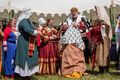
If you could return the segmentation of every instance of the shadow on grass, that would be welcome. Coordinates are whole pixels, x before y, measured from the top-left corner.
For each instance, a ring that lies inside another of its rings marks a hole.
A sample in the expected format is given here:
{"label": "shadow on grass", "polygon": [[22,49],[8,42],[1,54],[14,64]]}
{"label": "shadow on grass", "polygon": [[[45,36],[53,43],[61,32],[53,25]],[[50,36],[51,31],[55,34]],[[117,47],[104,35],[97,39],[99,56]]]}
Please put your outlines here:
{"label": "shadow on grass", "polygon": [[120,76],[120,72],[109,72],[110,75],[115,75]]}
{"label": "shadow on grass", "polygon": [[110,64],[110,68],[116,69],[118,65],[117,61],[115,62]]}
{"label": "shadow on grass", "polygon": [[97,71],[87,70],[88,71],[85,71],[91,75],[97,75],[101,74]]}
{"label": "shadow on grass", "polygon": [[16,74],[15,75],[15,76],[14,80],[38,80],[35,76],[27,77],[21,77],[20,75]]}
{"label": "shadow on grass", "polygon": [[[120,76],[120,70],[119,71],[117,70],[113,72],[108,72],[108,73],[105,73],[105,74],[115,75],[115,76]],[[86,71],[91,75],[94,75],[97,76],[97,75],[101,75],[102,73],[99,73],[98,71],[91,71],[91,70]],[[104,74],[104,73],[103,74]]]}

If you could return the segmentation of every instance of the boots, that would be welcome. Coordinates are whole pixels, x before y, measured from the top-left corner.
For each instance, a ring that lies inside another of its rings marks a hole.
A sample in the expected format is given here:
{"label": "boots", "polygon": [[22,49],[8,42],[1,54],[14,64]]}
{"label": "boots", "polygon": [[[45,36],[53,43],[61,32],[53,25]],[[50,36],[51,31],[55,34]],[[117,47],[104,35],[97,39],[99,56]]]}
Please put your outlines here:
{"label": "boots", "polygon": [[103,66],[99,66],[99,72],[102,73],[109,73],[109,67],[108,66],[104,66],[103,68]]}
{"label": "boots", "polygon": [[104,72],[104,70],[105,68],[101,66],[99,66],[99,73],[103,74]]}
{"label": "boots", "polygon": [[120,70],[120,54],[119,57],[118,66],[118,70]]}
{"label": "boots", "polygon": [[104,71],[105,73],[109,73],[109,68],[110,67],[106,66]]}

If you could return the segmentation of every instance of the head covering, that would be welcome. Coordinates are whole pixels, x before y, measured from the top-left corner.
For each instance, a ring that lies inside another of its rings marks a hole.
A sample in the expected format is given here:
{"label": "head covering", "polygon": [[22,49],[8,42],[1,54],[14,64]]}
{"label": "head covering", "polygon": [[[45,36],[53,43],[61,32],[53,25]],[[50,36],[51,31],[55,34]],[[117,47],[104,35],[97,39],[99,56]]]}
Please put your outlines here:
{"label": "head covering", "polygon": [[111,26],[110,19],[104,7],[105,6],[99,5],[95,6],[95,7],[97,11],[97,16],[99,20],[103,20],[106,24],[110,26],[110,27],[109,30],[110,28],[109,33],[109,38],[112,39],[112,30]]}
{"label": "head covering", "polygon": [[26,18],[29,18],[32,14],[31,9],[29,8],[25,8],[21,10],[22,13],[21,14],[18,18],[17,20],[16,29],[18,32],[18,26],[21,21]]}
{"label": "head covering", "polygon": [[119,15],[118,17],[117,24],[116,25],[115,32],[120,32],[120,29],[117,27],[119,27],[120,17]]}
{"label": "head covering", "polygon": [[44,18],[40,18],[38,21],[40,26],[41,25],[46,24],[46,22]]}
{"label": "head covering", "polygon": [[116,49],[118,52],[120,45],[120,29],[117,27],[119,27],[120,17],[119,15],[118,18],[115,30],[116,42]]}

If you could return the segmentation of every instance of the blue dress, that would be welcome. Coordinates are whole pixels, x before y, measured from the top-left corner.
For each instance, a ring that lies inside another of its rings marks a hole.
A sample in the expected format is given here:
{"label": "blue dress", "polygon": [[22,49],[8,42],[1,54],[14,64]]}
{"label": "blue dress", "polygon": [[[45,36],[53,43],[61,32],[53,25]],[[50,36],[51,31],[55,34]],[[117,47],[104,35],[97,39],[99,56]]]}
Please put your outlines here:
{"label": "blue dress", "polygon": [[7,52],[4,52],[3,50],[3,58],[4,56],[3,61],[3,68],[5,75],[13,75],[14,74],[15,62],[14,63],[16,52],[16,37],[14,33],[12,32],[11,31],[7,40]]}

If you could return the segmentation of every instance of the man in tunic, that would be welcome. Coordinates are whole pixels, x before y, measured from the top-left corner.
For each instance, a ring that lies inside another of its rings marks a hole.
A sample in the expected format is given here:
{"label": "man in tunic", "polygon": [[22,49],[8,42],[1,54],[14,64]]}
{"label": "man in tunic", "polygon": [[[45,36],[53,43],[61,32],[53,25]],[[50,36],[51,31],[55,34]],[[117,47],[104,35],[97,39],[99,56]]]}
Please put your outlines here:
{"label": "man in tunic", "polygon": [[79,29],[82,16],[83,15],[80,15],[77,8],[73,7],[70,11],[71,11],[71,15],[67,18],[66,23],[67,23],[66,27],[68,27],[63,35],[60,40],[61,44],[65,45],[65,48],[62,54],[62,62],[61,69],[61,73],[64,77],[71,78],[78,78],[82,77],[82,76],[86,70],[86,66],[83,52],[84,48],[84,43],[81,36],[80,29]]}
{"label": "man in tunic", "polygon": [[39,71],[38,59],[38,55],[36,43],[37,39],[36,41],[35,39],[38,34],[42,34],[41,33],[37,31],[31,22],[29,18],[32,14],[31,9],[26,9],[28,8],[24,9],[23,8],[22,12],[17,21],[16,30],[18,30],[20,33],[19,38],[18,36],[17,47],[16,59],[15,61],[16,65],[15,72],[19,74],[19,75],[23,77],[30,76],[35,73]]}

